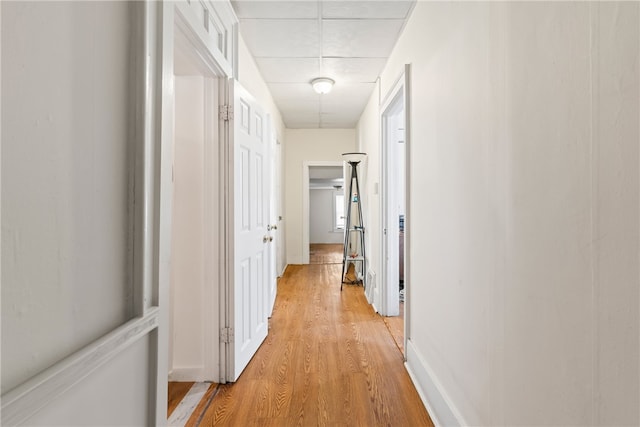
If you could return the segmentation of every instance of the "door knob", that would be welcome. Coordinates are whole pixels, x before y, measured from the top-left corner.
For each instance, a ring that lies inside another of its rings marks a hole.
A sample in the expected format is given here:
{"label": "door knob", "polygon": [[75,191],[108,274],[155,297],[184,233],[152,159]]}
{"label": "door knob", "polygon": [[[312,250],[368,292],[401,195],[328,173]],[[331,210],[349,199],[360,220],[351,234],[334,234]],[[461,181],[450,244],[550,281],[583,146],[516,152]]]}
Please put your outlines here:
{"label": "door knob", "polygon": [[263,235],[263,243],[267,243],[265,242],[269,241],[269,237],[265,235],[264,237]]}
{"label": "door knob", "polygon": [[272,242],[273,241],[273,237],[271,236],[269,236],[269,242]]}

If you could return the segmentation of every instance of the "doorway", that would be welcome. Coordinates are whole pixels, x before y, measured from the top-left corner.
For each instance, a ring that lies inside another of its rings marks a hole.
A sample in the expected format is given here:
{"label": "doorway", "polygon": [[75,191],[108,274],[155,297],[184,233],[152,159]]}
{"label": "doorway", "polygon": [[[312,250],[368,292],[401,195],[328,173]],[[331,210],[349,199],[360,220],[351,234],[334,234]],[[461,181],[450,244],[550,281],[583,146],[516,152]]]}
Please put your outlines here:
{"label": "doorway", "polygon": [[381,201],[382,234],[381,238],[382,282],[380,294],[376,295],[382,315],[388,316],[385,320],[400,349],[404,354],[406,338],[405,322],[407,298],[406,267],[407,239],[405,235],[408,203],[408,193],[407,146],[408,126],[407,113],[408,107],[406,79],[409,77],[407,68],[387,97],[382,109],[381,120],[382,133],[381,144],[381,180],[382,184]]}
{"label": "doorway", "polygon": [[185,33],[191,30],[176,24],[174,52],[174,128],[172,152],[172,227],[169,302],[169,381],[178,382],[219,382],[222,377],[220,366],[220,276],[221,230],[223,195],[220,190],[220,131],[217,116],[221,95],[222,74],[203,60],[197,47]]}
{"label": "doorway", "polygon": [[[345,170],[343,161],[306,161],[303,163],[302,194],[302,206],[303,210],[302,217],[302,264],[310,264],[310,245],[311,241],[310,237],[311,221],[311,176],[314,175],[314,185],[317,184],[318,188],[323,187],[327,190],[341,190],[340,188],[336,188],[344,185]],[[324,229],[327,234],[332,234],[335,239],[330,242],[342,243],[343,239],[343,234],[344,230],[336,228],[329,233],[330,226],[325,224]],[[322,209],[330,211],[322,216],[332,215],[331,208],[328,207],[329,201],[325,201]],[[342,255],[340,255],[340,263],[342,260]]]}
{"label": "doorway", "polygon": [[338,264],[342,262],[345,218],[344,207],[344,179],[342,166],[309,166],[309,264]]}

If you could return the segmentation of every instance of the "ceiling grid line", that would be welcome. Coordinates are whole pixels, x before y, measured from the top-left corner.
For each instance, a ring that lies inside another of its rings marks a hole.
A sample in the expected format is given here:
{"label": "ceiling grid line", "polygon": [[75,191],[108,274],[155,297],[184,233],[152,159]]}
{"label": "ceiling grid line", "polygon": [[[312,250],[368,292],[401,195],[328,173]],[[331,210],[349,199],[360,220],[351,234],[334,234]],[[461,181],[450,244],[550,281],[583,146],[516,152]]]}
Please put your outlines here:
{"label": "ceiling grid line", "polygon": [[[317,16],[318,22],[319,32],[319,75],[316,77],[325,77],[323,74],[324,70],[323,63],[323,24],[322,19],[323,13],[321,0],[318,0],[317,2],[318,18]],[[318,94],[318,124],[319,128],[323,128],[323,119],[322,115],[323,109],[323,94]]]}

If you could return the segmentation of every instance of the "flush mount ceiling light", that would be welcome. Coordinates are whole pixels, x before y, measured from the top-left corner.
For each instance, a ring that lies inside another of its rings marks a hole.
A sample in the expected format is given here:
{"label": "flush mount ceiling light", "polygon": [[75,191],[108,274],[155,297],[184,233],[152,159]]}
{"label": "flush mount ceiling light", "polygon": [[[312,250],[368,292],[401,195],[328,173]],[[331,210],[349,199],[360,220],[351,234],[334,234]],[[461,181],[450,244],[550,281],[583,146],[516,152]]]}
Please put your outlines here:
{"label": "flush mount ceiling light", "polygon": [[329,78],[317,78],[313,80],[312,79],[311,84],[314,90],[319,94],[326,94],[330,92],[335,81]]}

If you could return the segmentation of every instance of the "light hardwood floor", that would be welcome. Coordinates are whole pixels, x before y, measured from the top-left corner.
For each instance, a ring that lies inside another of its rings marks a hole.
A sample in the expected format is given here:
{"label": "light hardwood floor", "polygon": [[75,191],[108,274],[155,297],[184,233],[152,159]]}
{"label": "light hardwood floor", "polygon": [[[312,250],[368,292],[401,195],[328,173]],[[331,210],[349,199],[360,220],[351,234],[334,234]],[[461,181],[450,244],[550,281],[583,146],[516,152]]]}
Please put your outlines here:
{"label": "light hardwood floor", "polygon": [[367,303],[361,286],[347,286],[340,292],[341,263],[321,265],[289,266],[278,284],[278,293],[268,336],[237,382],[220,386],[198,425],[271,426],[413,426],[433,425],[403,365],[403,358],[383,320]]}
{"label": "light hardwood floor", "polygon": [[400,351],[404,354],[404,302],[400,302],[400,313],[398,316],[382,317],[387,327]]}
{"label": "light hardwood floor", "polygon": [[309,264],[341,264],[343,256],[343,244],[310,244],[310,257]]}

